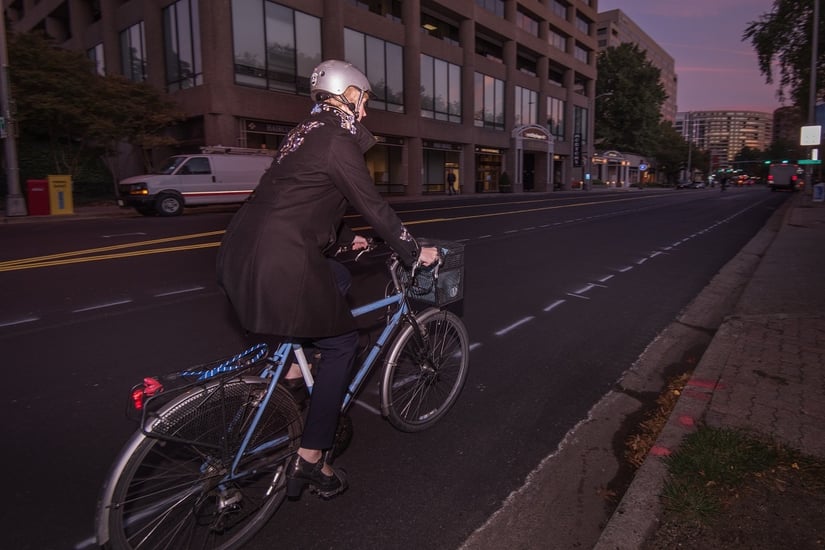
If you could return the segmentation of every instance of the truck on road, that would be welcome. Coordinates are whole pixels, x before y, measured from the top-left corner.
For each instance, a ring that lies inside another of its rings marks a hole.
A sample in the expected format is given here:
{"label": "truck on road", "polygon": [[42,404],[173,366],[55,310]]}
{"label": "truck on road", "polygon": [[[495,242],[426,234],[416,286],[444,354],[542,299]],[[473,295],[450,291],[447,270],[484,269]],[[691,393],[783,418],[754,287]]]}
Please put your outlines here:
{"label": "truck on road", "polygon": [[802,186],[803,181],[798,164],[778,163],[769,165],[768,185],[771,191],[784,190],[796,191]]}

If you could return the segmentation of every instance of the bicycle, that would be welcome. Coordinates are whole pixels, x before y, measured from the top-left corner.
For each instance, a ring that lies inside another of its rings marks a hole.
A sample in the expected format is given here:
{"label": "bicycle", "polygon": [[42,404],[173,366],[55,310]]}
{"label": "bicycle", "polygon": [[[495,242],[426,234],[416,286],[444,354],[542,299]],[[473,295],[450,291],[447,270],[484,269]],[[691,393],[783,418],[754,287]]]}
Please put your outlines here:
{"label": "bicycle", "polygon": [[[266,344],[256,344],[233,357],[159,377],[148,377],[131,391],[130,400],[141,426],[122,448],[103,485],[96,515],[96,535],[99,546],[114,549],[203,548],[229,550],[249,541],[280,507],[286,496],[285,468],[298,447],[303,426],[302,407],[279,381],[292,360],[299,363],[309,393],[314,382],[304,350],[298,342],[284,342],[270,350]],[[351,310],[356,318],[375,311],[385,311],[386,324],[356,370],[341,409],[342,416],[348,410],[372,369],[383,357],[383,372],[380,377],[381,414],[397,429],[408,432],[422,431],[441,419],[455,403],[465,382],[469,363],[468,333],[460,318],[444,306],[463,298],[463,244],[434,240],[440,252],[440,263],[432,270],[405,270],[394,254],[387,263],[392,281],[383,298]],[[425,306],[416,314],[412,305]]]}

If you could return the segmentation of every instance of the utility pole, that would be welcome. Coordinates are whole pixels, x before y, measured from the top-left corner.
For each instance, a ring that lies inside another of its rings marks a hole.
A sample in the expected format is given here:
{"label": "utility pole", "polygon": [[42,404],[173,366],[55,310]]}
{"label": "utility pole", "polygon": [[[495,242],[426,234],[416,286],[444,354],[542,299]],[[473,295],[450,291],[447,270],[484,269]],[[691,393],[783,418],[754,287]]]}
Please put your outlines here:
{"label": "utility pole", "polygon": [[12,113],[11,88],[8,69],[8,59],[5,16],[4,12],[0,14],[0,114],[3,118],[5,127],[4,146],[7,182],[6,216],[27,216],[26,204],[21,193],[16,144],[16,122]]}

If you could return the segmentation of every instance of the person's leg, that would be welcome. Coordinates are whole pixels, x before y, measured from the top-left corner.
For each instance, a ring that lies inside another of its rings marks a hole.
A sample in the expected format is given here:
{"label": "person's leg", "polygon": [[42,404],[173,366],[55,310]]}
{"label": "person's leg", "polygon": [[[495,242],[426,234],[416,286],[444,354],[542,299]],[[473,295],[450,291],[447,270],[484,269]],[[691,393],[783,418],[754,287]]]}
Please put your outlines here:
{"label": "person's leg", "polygon": [[318,340],[314,342],[321,355],[314,386],[310,398],[309,410],[297,455],[290,464],[287,470],[287,493],[290,498],[298,498],[306,485],[313,485],[320,495],[326,498],[332,497],[344,491],[348,486],[342,471],[334,469],[323,460],[323,453],[332,447],[337,429],[341,404],[345,396],[358,346],[358,334],[356,330],[342,335]]}

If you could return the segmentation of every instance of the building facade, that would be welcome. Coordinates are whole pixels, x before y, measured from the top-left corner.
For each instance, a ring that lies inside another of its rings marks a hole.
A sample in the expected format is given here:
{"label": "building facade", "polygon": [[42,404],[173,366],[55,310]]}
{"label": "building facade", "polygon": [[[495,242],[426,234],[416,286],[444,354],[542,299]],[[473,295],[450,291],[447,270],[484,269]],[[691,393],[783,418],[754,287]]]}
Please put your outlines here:
{"label": "building facade", "polygon": [[[326,58],[346,59],[359,67],[369,78],[378,97],[370,101],[366,123],[379,141],[367,154],[367,163],[377,188],[384,194],[421,195],[446,192],[446,175],[452,172],[462,193],[498,192],[501,173],[507,172],[515,190],[553,190],[583,178],[582,154],[592,133],[591,99],[595,89],[597,0],[11,0],[3,1],[12,32],[43,31],[64,47],[86,52],[101,74],[121,74],[169,93],[187,114],[188,120],[174,130],[180,149],[163,153],[196,151],[199,147],[218,145],[276,149],[287,132],[310,111],[309,77],[314,66]],[[141,170],[140,165],[120,169],[127,175]]]}
{"label": "building facade", "polygon": [[745,147],[764,151],[771,145],[773,133],[773,114],[753,111],[693,111],[677,113],[675,127],[685,140],[704,150],[709,151],[711,159],[711,171],[732,166],[738,153]]}
{"label": "building facade", "polygon": [[660,79],[667,97],[662,105],[661,112],[663,119],[674,123],[677,111],[677,88],[678,80],[675,70],[675,60],[659,44],[642,30],[636,23],[620,10],[613,9],[598,14],[597,29],[597,46],[599,50],[616,47],[623,43],[629,43],[636,44],[640,50],[645,52],[648,60],[652,65],[660,70]]}

